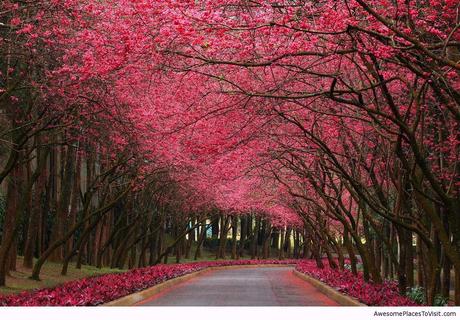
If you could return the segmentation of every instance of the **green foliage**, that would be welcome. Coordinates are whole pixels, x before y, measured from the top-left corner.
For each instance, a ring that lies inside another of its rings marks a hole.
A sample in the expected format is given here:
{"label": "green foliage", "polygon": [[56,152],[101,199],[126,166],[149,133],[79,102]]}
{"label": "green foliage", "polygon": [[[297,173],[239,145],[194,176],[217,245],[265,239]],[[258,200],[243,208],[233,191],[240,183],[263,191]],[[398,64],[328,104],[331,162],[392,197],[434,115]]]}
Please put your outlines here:
{"label": "green foliage", "polygon": [[422,287],[417,286],[409,289],[407,293],[406,292],[407,297],[420,304],[424,304],[425,302],[425,295],[424,288]]}
{"label": "green foliage", "polygon": [[[406,294],[409,298],[421,304],[426,304],[425,288],[417,286],[415,287],[410,288]],[[448,298],[439,294],[435,296],[434,302],[433,306],[444,306],[448,304]]]}
{"label": "green foliage", "polygon": [[436,296],[434,300],[434,305],[437,306],[446,306],[448,303],[448,298],[441,295],[436,295]]}

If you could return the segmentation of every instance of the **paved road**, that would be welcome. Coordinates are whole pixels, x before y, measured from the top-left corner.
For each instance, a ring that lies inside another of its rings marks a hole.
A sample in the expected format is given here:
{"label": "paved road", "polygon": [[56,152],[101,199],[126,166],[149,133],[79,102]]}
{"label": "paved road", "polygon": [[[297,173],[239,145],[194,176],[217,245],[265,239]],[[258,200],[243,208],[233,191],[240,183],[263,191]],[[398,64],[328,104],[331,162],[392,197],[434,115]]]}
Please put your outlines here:
{"label": "paved road", "polygon": [[267,267],[265,268],[244,268],[207,271],[187,281],[166,290],[138,304],[146,306],[334,306],[338,304],[325,296],[314,287],[292,274],[293,267]]}

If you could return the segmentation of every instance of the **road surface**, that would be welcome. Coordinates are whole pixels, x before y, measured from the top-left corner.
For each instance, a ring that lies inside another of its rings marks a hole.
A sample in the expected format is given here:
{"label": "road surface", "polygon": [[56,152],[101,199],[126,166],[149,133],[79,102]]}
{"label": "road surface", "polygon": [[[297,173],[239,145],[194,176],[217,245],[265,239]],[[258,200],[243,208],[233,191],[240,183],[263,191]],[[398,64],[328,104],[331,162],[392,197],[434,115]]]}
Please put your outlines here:
{"label": "road surface", "polygon": [[160,293],[141,302],[137,305],[150,306],[334,306],[339,305],[323,294],[310,284],[292,274],[293,267],[262,267],[260,268],[244,268],[207,271],[176,286],[166,289]]}

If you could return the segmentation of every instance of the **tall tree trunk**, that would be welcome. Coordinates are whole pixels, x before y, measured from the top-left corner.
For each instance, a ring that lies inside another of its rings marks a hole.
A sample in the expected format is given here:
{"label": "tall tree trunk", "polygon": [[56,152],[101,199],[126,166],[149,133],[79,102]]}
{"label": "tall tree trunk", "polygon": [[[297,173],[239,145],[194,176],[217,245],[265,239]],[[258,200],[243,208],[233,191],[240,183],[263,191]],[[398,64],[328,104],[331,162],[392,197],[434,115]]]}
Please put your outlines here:
{"label": "tall tree trunk", "polygon": [[247,216],[241,216],[240,221],[241,232],[239,245],[238,252],[238,257],[241,258],[244,256],[245,245],[247,237],[247,233],[248,225],[247,227],[248,221],[248,220]]}
{"label": "tall tree trunk", "polygon": [[263,249],[262,255],[264,259],[268,259],[270,255],[270,245],[271,235],[272,229],[270,224],[267,220],[265,223],[266,224],[264,230],[265,231],[263,236],[264,236],[262,247]]}
{"label": "tall tree trunk", "polygon": [[206,238],[206,236],[208,229],[212,227],[212,220],[211,223],[209,225],[203,226],[201,228],[201,232],[200,232],[197,244],[196,250],[194,256],[194,260],[199,260],[197,259],[201,258],[201,249]]}
{"label": "tall tree trunk", "polygon": [[255,259],[258,255],[258,238],[260,226],[260,217],[256,216],[258,217],[255,217],[256,220],[254,228],[252,233],[251,246],[251,259]]}
{"label": "tall tree trunk", "polygon": [[238,258],[237,247],[237,241],[238,223],[238,216],[234,215],[233,217],[232,215],[232,246],[231,257],[232,259],[236,259]]}
{"label": "tall tree trunk", "polygon": [[284,249],[287,258],[292,258],[292,254],[291,249],[292,248],[291,241],[291,234],[292,230],[291,227],[287,227],[286,229],[284,243]]}
{"label": "tall tree trunk", "polygon": [[[60,237],[63,231],[64,220],[63,212],[59,210],[58,188],[59,188],[58,184],[60,164],[59,159],[58,148],[54,147],[50,148],[49,164],[49,168],[50,174],[49,178],[50,194],[50,213],[53,217],[53,223],[51,231],[50,239],[50,243],[56,242]],[[63,251],[62,247],[58,247],[50,256],[48,261],[55,262],[61,262],[63,258]],[[56,137],[53,137],[55,143],[56,141]]]}
{"label": "tall tree trunk", "polygon": [[282,227],[280,233],[280,239],[279,256],[279,260],[283,260],[285,257],[285,249],[284,251],[285,245],[285,227]]}
{"label": "tall tree trunk", "polygon": [[[44,168],[38,172],[39,176],[37,182],[34,187],[34,195],[30,201],[34,203],[32,207],[31,205],[29,219],[27,230],[27,235],[25,241],[24,250],[24,254],[23,267],[31,269],[33,266],[33,260],[36,247],[37,243],[38,235],[40,230],[40,226],[42,210],[42,201],[44,198],[45,186],[46,184],[47,172],[46,168]],[[37,154],[37,159],[41,158],[45,161],[44,156],[45,158],[44,152],[40,146],[40,140],[38,134],[36,138]],[[39,165],[37,162],[37,168]]]}
{"label": "tall tree trunk", "polygon": [[[151,267],[152,266],[157,258],[157,252],[159,239],[160,229],[157,229],[156,232],[152,233],[149,237],[148,243],[149,249],[149,259],[148,263]],[[152,230],[153,225],[149,226]],[[159,225],[161,224],[161,221],[158,221]]]}
{"label": "tall tree trunk", "polygon": [[354,275],[358,275],[357,266],[357,260],[355,252],[353,245],[349,236],[349,232],[348,232],[345,227],[343,231],[344,240],[344,244],[347,250],[350,263],[351,270]]}
{"label": "tall tree trunk", "polygon": [[231,218],[228,214],[227,216],[223,216],[221,217],[220,236],[219,247],[217,251],[216,258],[217,259],[225,259],[226,257],[226,249],[227,239],[229,228],[230,218]]}
{"label": "tall tree trunk", "polygon": [[6,283],[6,276],[8,272],[9,266],[10,250],[15,238],[15,231],[18,218],[18,209],[19,205],[18,202],[20,197],[22,185],[23,184],[22,179],[23,177],[22,166],[18,165],[12,171],[8,183],[6,201],[6,206],[2,239],[0,247],[0,286],[4,286]]}

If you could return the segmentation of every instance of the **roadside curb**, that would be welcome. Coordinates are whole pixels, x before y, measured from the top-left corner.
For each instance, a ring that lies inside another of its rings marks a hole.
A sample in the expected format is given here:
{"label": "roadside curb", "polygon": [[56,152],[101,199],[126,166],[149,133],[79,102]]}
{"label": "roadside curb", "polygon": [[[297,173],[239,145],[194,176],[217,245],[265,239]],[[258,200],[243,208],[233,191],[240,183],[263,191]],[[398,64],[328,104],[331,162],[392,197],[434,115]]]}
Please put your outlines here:
{"label": "roadside curb", "polygon": [[149,288],[114,300],[101,305],[102,306],[132,306],[152,296],[157,294],[166,289],[184,282],[199,275],[204,272],[214,270],[223,270],[227,269],[248,268],[273,267],[292,267],[296,265],[290,264],[260,264],[258,265],[237,265],[223,266],[209,267],[175,278],[170,279],[163,282],[159,284]]}
{"label": "roadside curb", "polygon": [[315,287],[321,292],[330,298],[338,303],[342,306],[368,306],[363,304],[357,300],[348,296],[343,294],[329,286],[318,280],[312,277],[300,272],[296,270],[293,270],[293,274],[303,280],[307,281]]}

